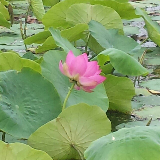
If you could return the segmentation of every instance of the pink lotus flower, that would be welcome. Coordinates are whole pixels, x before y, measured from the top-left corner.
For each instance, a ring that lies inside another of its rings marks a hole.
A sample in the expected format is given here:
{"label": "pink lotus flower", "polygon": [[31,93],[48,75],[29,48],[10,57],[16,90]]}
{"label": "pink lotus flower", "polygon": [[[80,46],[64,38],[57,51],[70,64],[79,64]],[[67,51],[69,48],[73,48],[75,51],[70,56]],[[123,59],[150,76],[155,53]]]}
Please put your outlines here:
{"label": "pink lotus flower", "polygon": [[59,68],[62,73],[69,78],[71,82],[75,82],[75,84],[74,88],[78,90],[82,89],[87,92],[92,92],[92,88],[93,89],[99,84],[103,82],[106,78],[106,77],[99,75],[101,72],[101,71],[97,62],[98,61],[94,61],[88,62],[88,58],[86,53],[83,53],[83,54],[76,57],[74,55],[72,51],[69,51],[66,58],[66,62],[62,64],[62,61],[59,62]]}

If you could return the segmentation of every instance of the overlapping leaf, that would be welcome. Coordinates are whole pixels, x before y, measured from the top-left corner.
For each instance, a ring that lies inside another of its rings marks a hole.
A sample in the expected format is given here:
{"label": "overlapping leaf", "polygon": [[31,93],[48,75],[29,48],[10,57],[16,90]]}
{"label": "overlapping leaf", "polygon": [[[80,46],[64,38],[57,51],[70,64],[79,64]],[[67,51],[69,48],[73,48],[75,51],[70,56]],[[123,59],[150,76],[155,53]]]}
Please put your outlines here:
{"label": "overlapping leaf", "polygon": [[106,29],[103,25],[95,21],[91,21],[90,23],[89,21],[89,30],[91,34],[97,41],[101,46],[107,49],[110,48],[115,48],[123,51],[128,53],[136,49],[140,49],[141,48],[139,44],[131,38],[127,37],[128,36],[120,35],[118,34],[118,30],[113,29],[107,30]]}
{"label": "overlapping leaf", "polygon": [[75,4],[70,7],[67,12],[66,19],[68,21],[72,24],[74,25],[76,24],[83,23],[87,24],[92,20],[98,21],[98,22],[102,24],[108,29],[115,28],[122,31],[123,26],[122,21],[118,13],[113,9],[109,7],[101,5],[94,5],[86,4],[80,3],[82,4]]}
{"label": "overlapping leaf", "polygon": [[42,75],[28,68],[24,68],[21,72],[14,71],[0,72],[0,95],[1,93],[0,102],[0,129],[16,137],[23,138],[28,138],[29,135],[34,132],[37,128],[56,117],[61,111],[61,104],[59,96],[52,84],[42,77]]}
{"label": "overlapping leaf", "polygon": [[135,94],[135,91],[134,86],[131,80],[125,77],[118,77],[111,75],[106,75],[107,79],[104,84],[106,89],[107,94],[109,99],[109,109],[118,111],[128,113],[132,111],[131,100]]}
{"label": "overlapping leaf", "polygon": [[93,142],[89,148],[85,151],[85,156],[86,160],[98,160],[96,159],[103,160],[129,160],[133,159],[142,160],[146,159],[149,160],[155,160],[159,159],[160,143],[160,129],[159,127],[139,126],[141,127],[136,127],[124,129],[120,129],[119,131],[112,133],[97,140]]}
{"label": "overlapping leaf", "polygon": [[30,0],[33,11],[37,19],[41,21],[45,13],[44,6],[43,5],[43,1],[41,0]]}
{"label": "overlapping leaf", "polygon": [[6,20],[2,13],[0,11],[0,26],[3,26],[9,28],[10,27],[10,23]]}
{"label": "overlapping leaf", "polygon": [[83,158],[83,154],[85,150],[90,144],[93,141],[109,133],[110,133],[111,127],[110,122],[106,116],[105,112],[102,111],[99,107],[93,106],[89,106],[86,104],[81,103],[77,105],[69,107],[62,112],[57,118],[49,122],[41,127],[29,137],[28,143],[33,147],[42,150],[46,152],[55,160],[60,159],[58,160],[71,159],[81,159]]}
{"label": "overlapping leaf", "polygon": [[[148,73],[147,69],[142,66],[138,61],[126,53],[117,49],[116,49],[111,48],[101,52],[98,56],[98,58],[99,60],[104,59],[102,60],[106,59],[106,60],[108,59],[112,65],[118,72],[122,74],[127,75],[135,76],[144,75],[148,74]],[[107,58],[104,58],[105,57]]]}
{"label": "overlapping leaf", "polygon": [[[36,52],[40,53],[45,51],[48,50],[53,49],[57,46],[53,37],[52,37],[50,32],[48,31],[45,31],[41,32],[37,34],[27,38],[27,39],[24,40],[25,44],[39,43],[43,43],[43,45],[38,47],[36,50]],[[75,41],[79,39],[84,37],[84,36],[83,32],[88,29],[88,25],[84,24],[78,24],[73,27],[63,30],[62,30],[60,34],[63,36],[61,37],[67,38],[70,42]]]}
{"label": "overlapping leaf", "polygon": [[44,42],[49,36],[51,36],[50,32],[48,31],[42,31],[44,32],[40,32],[30,37],[29,37],[24,40],[24,43],[29,45],[30,44],[35,43],[40,44]]}
{"label": "overlapping leaf", "polygon": [[115,0],[115,1],[123,3],[128,2],[128,0]]}
{"label": "overlapping leaf", "polygon": [[79,3],[88,2],[88,0],[64,0],[66,1],[62,1],[53,6],[44,16],[42,20],[42,21],[45,26],[46,27],[65,28],[71,27],[70,26],[70,25],[66,20],[66,14],[68,10],[69,7],[74,4]]}
{"label": "overlapping leaf", "polygon": [[8,6],[9,3],[5,0],[0,0],[0,1],[3,5]]}
{"label": "overlapping leaf", "polygon": [[1,141],[0,142],[0,159],[3,160],[27,160],[25,159],[34,160],[52,160],[52,159],[49,155],[48,156],[45,152],[34,149],[27,145],[20,143],[10,143],[12,144],[5,143]]}
{"label": "overlapping leaf", "polygon": [[136,9],[138,15],[141,15],[143,18],[145,22],[145,25],[147,29],[149,38],[159,46],[160,46],[160,27],[157,22],[153,21],[152,20],[147,14],[145,11],[139,8]]}
{"label": "overlapping leaf", "polygon": [[49,30],[51,33],[53,38],[54,38],[56,45],[62,48],[63,48],[64,51],[68,53],[71,49],[76,55],[82,54],[81,53],[81,51],[74,47],[67,39],[62,37],[59,30],[57,30],[53,28],[49,28]]}
{"label": "overlapping leaf", "polygon": [[4,4],[0,2],[0,13],[3,14],[4,18],[7,20],[11,19],[10,18],[7,8],[3,5]]}
{"label": "overlapping leaf", "polygon": [[31,68],[36,71],[40,73],[41,73],[41,68],[39,64],[33,61],[28,59],[22,58],[17,54],[13,52],[3,52],[5,53],[0,53],[0,71],[15,70],[20,71],[23,67],[27,67]]}
{"label": "overlapping leaf", "polygon": [[92,4],[99,4],[113,8],[121,17],[123,19],[131,19],[140,17],[135,14],[135,10],[133,6],[126,0],[126,2],[121,0],[116,0],[118,1],[114,0],[107,0],[99,1],[95,0]]}
{"label": "overlapping leaf", "polygon": [[59,0],[43,0],[43,4],[46,6],[52,6],[60,2]]}
{"label": "overlapping leaf", "polygon": [[[58,27],[63,28],[67,28],[71,26],[70,21],[72,24],[83,23],[83,22],[87,23],[91,20],[93,19],[101,23],[107,28],[117,28],[121,30],[122,30],[123,26],[120,16],[111,8],[101,5],[96,5],[84,4],[87,3],[92,3],[95,1],[93,0],[65,0],[55,5],[44,15],[43,19],[43,23],[46,27],[50,27],[52,26],[56,28]],[[83,4],[77,4],[79,3],[85,3]],[[91,10],[92,12],[92,13],[90,12]],[[107,15],[109,16],[104,16]],[[63,13],[62,11],[63,9]]]}

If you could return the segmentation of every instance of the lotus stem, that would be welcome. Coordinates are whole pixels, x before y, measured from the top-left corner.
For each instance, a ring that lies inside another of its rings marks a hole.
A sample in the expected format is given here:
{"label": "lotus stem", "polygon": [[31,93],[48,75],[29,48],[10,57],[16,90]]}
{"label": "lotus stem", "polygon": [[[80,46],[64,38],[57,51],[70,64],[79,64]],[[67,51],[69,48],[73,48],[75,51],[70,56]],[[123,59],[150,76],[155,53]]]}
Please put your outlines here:
{"label": "lotus stem", "polygon": [[74,88],[75,84],[76,83],[73,83],[69,90],[67,95],[65,99],[63,104],[62,111],[66,108],[66,104],[69,97],[73,88]]}
{"label": "lotus stem", "polygon": [[146,125],[146,126],[150,126],[152,119],[151,117],[150,119]]}
{"label": "lotus stem", "polygon": [[148,36],[147,38],[143,40],[140,44],[141,45],[146,42],[149,38]]}
{"label": "lotus stem", "polygon": [[26,33],[27,29],[27,21],[30,10],[31,4],[29,1],[29,5],[25,16],[25,20],[24,33],[24,39],[26,39],[27,35]]}
{"label": "lotus stem", "polygon": [[90,35],[90,33],[88,33],[87,40],[85,48],[85,52],[88,56],[88,51],[87,48],[88,50],[88,46]]}

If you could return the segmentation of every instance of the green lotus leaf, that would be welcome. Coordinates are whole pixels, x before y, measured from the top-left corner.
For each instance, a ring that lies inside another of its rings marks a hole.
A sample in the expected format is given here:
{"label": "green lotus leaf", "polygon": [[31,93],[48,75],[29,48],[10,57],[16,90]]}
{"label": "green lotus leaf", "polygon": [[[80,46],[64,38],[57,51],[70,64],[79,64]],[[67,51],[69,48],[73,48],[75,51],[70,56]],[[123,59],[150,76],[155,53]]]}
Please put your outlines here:
{"label": "green lotus leaf", "polygon": [[55,29],[51,27],[50,29],[49,27],[49,31],[51,32],[53,38],[54,38],[56,45],[62,48],[64,48],[62,49],[66,52],[69,52],[71,50],[77,55],[81,54],[81,51],[74,47],[67,39],[62,37],[59,30]]}
{"label": "green lotus leaf", "polygon": [[10,143],[12,144],[5,143],[1,141],[0,142],[0,159],[3,160],[27,160],[25,159],[32,160],[52,160],[52,158],[43,151],[41,151],[34,149],[27,145],[20,143]]}
{"label": "green lotus leaf", "polygon": [[115,69],[116,70],[120,73],[125,75],[129,75],[134,76],[144,75],[148,74],[148,70],[141,65],[138,61],[128,54],[120,50],[112,48],[108,48],[110,49],[107,49],[101,52],[98,56],[98,60],[102,59],[103,58],[105,57],[101,55],[104,55],[110,59],[110,62]]}
{"label": "green lotus leaf", "polygon": [[[26,44],[39,43],[43,43],[43,45],[38,47],[36,50],[37,53],[40,53],[45,51],[48,50],[56,48],[57,46],[53,37],[52,37],[50,32],[48,31],[44,31],[26,39],[25,42]],[[67,39],[71,42],[78,40],[84,37],[84,33],[83,32],[88,29],[88,25],[86,24],[79,24],[75,25],[75,26],[61,31],[61,33],[59,34],[63,35],[61,36]],[[63,41],[64,44],[67,42]]]}
{"label": "green lotus leaf", "polygon": [[49,50],[54,49],[58,46],[56,45],[55,41],[52,36],[49,36],[44,42],[42,45],[37,47],[36,49],[36,53],[42,53]]}
{"label": "green lotus leaf", "polygon": [[97,140],[93,142],[85,152],[85,156],[86,160],[98,160],[96,159],[103,160],[134,160],[132,159],[139,160],[158,160],[159,158],[160,144],[160,128],[158,127],[143,126],[139,126],[137,127],[120,129],[119,131],[112,133]]}
{"label": "green lotus leaf", "polygon": [[[43,56],[43,60],[41,64],[42,70],[42,75],[50,81],[54,85],[58,92],[60,96],[62,102],[62,104],[72,84],[69,82],[69,78],[63,75],[60,71],[58,66],[61,59],[64,63],[67,55],[65,52],[57,51],[49,51]],[[99,84],[94,90],[95,91],[91,93],[85,92],[82,90],[73,90],[67,102],[67,107],[80,103],[86,103],[90,105],[95,105],[101,107],[105,112],[108,108],[108,100],[105,89],[103,84]]]}
{"label": "green lotus leaf", "polygon": [[121,3],[129,2],[128,1],[128,0],[114,0]]}
{"label": "green lotus leaf", "polygon": [[0,13],[4,15],[2,16],[4,16],[6,20],[10,20],[10,18],[7,8],[3,5],[4,4],[0,2]]}
{"label": "green lotus leaf", "polygon": [[105,50],[97,41],[94,37],[93,39],[93,35],[92,37],[90,34],[89,39],[86,39],[86,43],[87,43],[89,48],[95,53],[97,54],[103,51],[104,50]]}
{"label": "green lotus leaf", "polygon": [[152,21],[152,20],[147,14],[145,11],[139,8],[136,8],[137,14],[142,16],[145,22],[145,26],[146,26],[149,38],[159,46],[160,46],[160,27],[158,23],[154,21]]}
{"label": "green lotus leaf", "polygon": [[51,27],[64,29],[62,28],[69,28],[70,26],[70,25],[66,20],[66,15],[69,7],[73,5],[73,4],[80,3],[85,3],[91,0],[65,0],[66,1],[62,1],[53,6],[44,16],[42,20],[42,21],[46,28]]}
{"label": "green lotus leaf", "polygon": [[116,0],[108,0],[98,1],[97,0],[91,4],[98,4],[110,7],[114,9],[120,16],[122,19],[131,19],[140,17],[141,16],[137,16],[135,13],[135,9],[134,8],[130,3],[126,2],[120,2],[120,0],[114,1]]}
{"label": "green lotus leaf", "polygon": [[[83,23],[81,20],[84,19],[83,21],[87,19],[86,18],[87,14],[90,14],[88,9],[90,9],[91,5],[89,4],[77,4],[78,3],[92,3],[95,1],[93,0],[65,0],[53,6],[44,16],[42,21],[45,26],[48,27],[63,28],[67,28],[71,26],[70,22],[68,22],[69,19],[69,21],[73,19],[73,17],[76,13],[78,14],[77,19],[82,19],[80,20],[81,22],[79,23]],[[97,16],[97,19],[93,19],[103,23],[103,25],[110,28],[117,28],[121,30],[123,29],[123,25],[120,16],[111,8],[105,7],[107,6],[95,5],[97,6],[93,7],[93,11],[92,18],[96,17]],[[76,7],[80,7],[80,10],[76,10],[79,9],[79,8]],[[102,12],[100,13],[98,15],[98,12]],[[106,15],[111,15],[109,16],[104,16]],[[74,24],[76,23],[77,25],[77,22],[74,22]],[[74,6],[75,3],[77,6]],[[87,22],[89,21],[85,21],[85,23]],[[86,8],[81,8],[83,7],[85,7]],[[88,12],[88,13],[86,12],[87,10]],[[73,11],[74,13],[71,12]],[[63,13],[62,11],[63,9]],[[67,17],[67,21],[66,20]]]}
{"label": "green lotus leaf", "polygon": [[14,71],[0,72],[0,125],[0,129],[16,137],[23,138],[28,138],[35,130],[41,126],[59,115],[62,109],[60,99],[58,94],[53,85],[49,82],[40,74],[29,68],[23,68],[21,72]]}
{"label": "green lotus leaf", "polygon": [[40,32],[32,36],[25,39],[24,42],[24,43],[28,45],[34,43],[40,44],[44,42],[45,42],[46,39],[50,36],[51,36],[51,33],[48,31],[44,31]]}
{"label": "green lotus leaf", "polygon": [[8,2],[5,0],[0,0],[0,1],[4,6],[8,6],[9,2]]}
{"label": "green lotus leaf", "polygon": [[94,20],[100,23],[106,27],[108,29],[115,28],[119,30],[123,31],[123,26],[122,21],[118,13],[113,9],[109,7],[101,5],[94,5],[86,4],[80,3],[82,4],[74,4],[68,9],[66,17],[66,20],[72,24],[73,25],[79,24],[80,23],[87,24],[92,20]]}
{"label": "green lotus leaf", "polygon": [[114,70],[113,65],[112,67],[111,63],[106,63],[108,64],[103,65],[100,67],[102,71],[105,75],[110,74],[112,74]]}
{"label": "green lotus leaf", "polygon": [[11,24],[7,21],[1,12],[0,13],[0,26],[4,26],[5,27],[10,28]]}
{"label": "green lotus leaf", "polygon": [[57,118],[49,122],[41,127],[29,137],[28,142],[29,145],[33,147],[44,151],[50,155],[54,160],[75,159],[82,159],[85,149],[89,146],[91,142],[109,133],[111,129],[111,125],[109,120],[106,116],[105,112],[98,107],[96,106],[91,106],[82,103],[77,105],[66,108]]}
{"label": "green lotus leaf", "polygon": [[26,52],[22,57],[23,58],[32,60],[36,62],[41,58],[43,57],[39,56],[41,57],[38,57],[30,51]]}
{"label": "green lotus leaf", "polygon": [[90,21],[89,24],[89,30],[91,34],[97,41],[100,45],[106,49],[111,48],[115,48],[123,51],[128,53],[137,49],[140,49],[141,47],[138,43],[131,38],[127,37],[128,36],[120,35],[118,34],[118,30],[114,29],[110,29],[108,30],[101,24],[95,21]]}
{"label": "green lotus leaf", "polygon": [[43,4],[46,6],[52,6],[60,2],[59,0],[43,0]]}
{"label": "green lotus leaf", "polygon": [[40,73],[41,73],[41,68],[39,64],[33,61],[28,59],[22,58],[17,54],[13,52],[3,52],[5,53],[0,53],[0,71],[14,70],[21,71],[22,68],[24,67],[28,67]]}
{"label": "green lotus leaf", "polygon": [[119,77],[111,75],[106,75],[107,79],[104,83],[109,100],[109,108],[110,110],[114,110],[122,112],[129,113],[132,111],[131,100],[135,94],[135,91],[133,83],[129,78],[123,77]]}
{"label": "green lotus leaf", "polygon": [[45,12],[42,0],[30,0],[33,11],[37,19],[41,21],[45,13]]}

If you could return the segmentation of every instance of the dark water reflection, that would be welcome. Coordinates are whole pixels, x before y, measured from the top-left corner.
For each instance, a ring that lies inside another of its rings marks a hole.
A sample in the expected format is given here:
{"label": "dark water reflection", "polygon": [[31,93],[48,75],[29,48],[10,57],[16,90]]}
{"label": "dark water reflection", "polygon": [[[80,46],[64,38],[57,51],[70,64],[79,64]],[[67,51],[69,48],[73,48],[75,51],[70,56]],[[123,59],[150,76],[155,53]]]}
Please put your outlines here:
{"label": "dark water reflection", "polygon": [[116,126],[118,126],[118,125],[123,123],[132,122],[133,120],[132,116],[131,115],[118,112],[114,111],[107,111],[107,116],[111,122],[112,128],[113,133],[115,131],[117,131]]}

